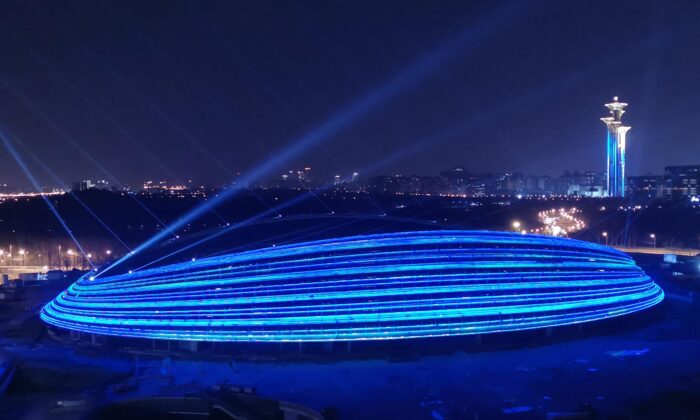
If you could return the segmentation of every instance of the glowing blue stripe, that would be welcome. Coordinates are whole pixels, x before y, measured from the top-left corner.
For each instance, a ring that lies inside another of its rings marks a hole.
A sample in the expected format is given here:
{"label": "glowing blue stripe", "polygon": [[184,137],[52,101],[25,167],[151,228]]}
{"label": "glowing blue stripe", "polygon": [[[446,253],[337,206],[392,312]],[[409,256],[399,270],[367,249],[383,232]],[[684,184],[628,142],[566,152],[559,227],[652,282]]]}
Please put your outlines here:
{"label": "glowing blue stripe", "polygon": [[[303,292],[314,292],[339,289],[346,291],[353,289],[364,289],[368,287],[377,287],[389,289],[391,285],[401,284],[403,288],[407,288],[406,282],[410,282],[411,287],[421,287],[425,285],[459,286],[468,283],[479,290],[485,286],[487,287],[499,280],[503,286],[516,275],[522,281],[532,278],[549,279],[547,283],[538,282],[533,284],[544,284],[548,287],[558,284],[562,287],[578,287],[619,284],[625,282],[648,282],[648,278],[641,273],[635,274],[606,273],[586,274],[566,271],[556,275],[538,273],[514,272],[500,275],[496,274],[487,277],[482,275],[476,276],[469,274],[440,274],[436,275],[428,274],[400,276],[348,279],[318,282],[309,281],[258,286],[222,287],[210,288],[198,291],[183,291],[129,294],[125,299],[121,297],[125,295],[119,292],[103,293],[89,293],[82,291],[75,293],[80,298],[73,298],[72,294],[61,298],[68,301],[81,300],[88,296],[92,302],[106,302],[124,300],[131,302],[154,300],[164,300],[180,298],[192,300],[213,295],[219,297],[252,295],[257,296],[264,292],[269,295],[278,294],[287,294]],[[600,283],[588,283],[586,279],[595,279]],[[572,276],[576,278],[576,282],[570,280]],[[559,283],[555,281],[565,279],[565,281]],[[515,283],[517,289],[520,283]]]}
{"label": "glowing blue stripe", "polygon": [[439,231],[372,235],[333,239],[269,248],[153,268],[130,274],[121,274],[92,281],[82,278],[42,309],[41,319],[54,326],[92,333],[146,338],[221,341],[308,341],[386,339],[495,332],[583,322],[630,313],[658,303],[664,296],[660,288],[623,253],[598,245],[564,239],[504,233],[457,231]]}
{"label": "glowing blue stripe", "polygon": [[[393,322],[413,320],[430,320],[452,318],[493,316],[494,312],[493,308],[470,308],[448,309],[425,311],[397,311],[381,313],[361,313],[350,315],[323,315],[293,316],[278,318],[239,319],[175,319],[165,320],[149,318],[138,318],[116,319],[112,317],[90,317],[64,314],[62,318],[81,323],[127,326],[132,325],[142,327],[159,326],[209,327],[282,326],[311,324],[360,323]],[[587,307],[634,301],[645,298],[655,298],[658,294],[658,287],[652,290],[632,295],[591,299],[581,302],[572,302],[541,305],[506,305],[498,306],[498,315],[503,316],[518,314],[520,316],[535,312],[568,310]]]}
{"label": "glowing blue stripe", "polygon": [[[443,255],[446,250],[440,250],[438,255],[414,252],[360,254],[351,256],[335,256],[319,258],[309,258],[302,263],[298,262],[268,262],[251,267],[247,266],[235,266],[231,265],[214,269],[206,269],[198,270],[197,274],[180,272],[174,275],[163,274],[155,278],[149,277],[145,278],[139,277],[134,280],[119,280],[120,289],[142,284],[171,283],[177,279],[198,280],[208,278],[220,279],[224,275],[232,276],[236,274],[240,277],[252,272],[256,274],[280,272],[287,273],[295,269],[302,269],[308,271],[312,268],[367,265],[371,263],[384,262],[397,264],[403,262],[405,258],[409,258],[413,261],[419,260],[424,263],[430,260],[440,261],[446,259]],[[520,260],[541,260],[552,259],[589,262],[593,259],[598,262],[604,262],[621,266],[636,267],[630,261],[581,253],[577,256],[573,256],[562,253],[563,255],[548,255],[531,251],[518,253],[510,251],[499,254],[495,252],[487,253],[470,252],[460,249],[456,249],[449,252],[449,261],[468,260],[488,260],[495,261],[516,258]],[[81,286],[86,285],[85,290],[102,291],[113,289],[112,283],[96,282],[77,282],[75,290],[83,292]]]}
{"label": "glowing blue stripe", "polygon": [[[189,318],[197,315],[223,317],[233,317],[253,315],[267,316],[285,314],[305,314],[354,312],[376,312],[399,308],[405,308],[407,301],[403,300],[395,300],[367,303],[344,303],[336,302],[331,305],[298,305],[278,307],[258,307],[250,308],[240,307],[233,311],[229,308],[225,309],[208,308],[203,310],[171,310],[155,309],[144,311],[136,309],[126,310],[109,310],[109,315],[116,318],[122,317],[151,316],[155,318],[178,316]],[[543,293],[530,293],[525,296],[517,294],[510,294],[494,296],[474,296],[454,298],[434,299],[417,299],[410,301],[411,307],[415,309],[450,306],[455,307],[459,306],[463,307],[487,304],[493,305],[514,303],[555,301],[563,299],[571,300],[607,296],[624,295],[633,292],[642,292],[654,288],[653,284],[640,285],[610,289],[603,292],[597,291],[583,293],[578,291],[571,292]],[[86,310],[71,308],[68,312],[66,307],[56,307],[52,305],[51,310],[57,312],[87,316],[102,316],[104,310]]]}
{"label": "glowing blue stripe", "polygon": [[[213,268],[199,269],[196,276],[200,278],[206,276],[219,276],[222,272],[231,273],[255,270],[255,272],[270,271],[274,269],[287,270],[297,267],[307,268],[317,266],[323,266],[323,262],[331,262],[335,265],[349,264],[356,265],[360,263],[366,264],[372,262],[382,260],[389,261],[404,257],[413,259],[442,258],[445,250],[431,250],[392,251],[363,253],[354,253],[350,255],[337,255],[306,258],[302,261],[284,261],[286,260],[268,262],[263,265],[257,265],[252,268],[244,265],[238,266],[231,266],[236,261],[230,261],[226,264],[216,264]],[[458,257],[475,259],[483,258],[527,256],[529,258],[549,258],[592,259],[629,265],[633,265],[629,259],[595,253],[562,251],[554,255],[550,253],[539,253],[534,249],[497,249],[489,248],[465,249],[457,248],[450,251],[449,258],[454,259]],[[140,272],[138,278],[132,281],[128,278],[101,278],[90,282],[90,288],[94,290],[103,286],[109,288],[111,283],[118,280],[122,287],[128,284],[135,284],[156,281]],[[171,275],[165,275],[163,271],[158,277],[157,281],[168,281],[180,278],[193,278],[193,272],[176,271]]]}
{"label": "glowing blue stripe", "polygon": [[[485,244],[510,245],[532,244],[540,247],[549,245],[574,249],[595,251],[629,260],[625,254],[617,250],[600,245],[575,240],[533,235],[514,235],[503,232],[496,232],[486,231],[465,233],[465,231],[441,231],[445,235],[438,239],[429,232],[413,232],[359,236],[348,240],[329,239],[238,253],[169,265],[168,266],[138,271],[142,277],[162,274],[164,270],[172,272],[178,270],[191,271],[196,268],[200,268],[218,264],[222,265],[246,261],[257,261],[261,255],[267,258],[293,257],[299,255],[307,255],[311,252],[321,252],[330,248],[337,252],[351,250],[355,251],[359,249],[376,249],[393,246],[404,247],[408,245],[422,245]],[[130,278],[130,274],[123,274],[109,277],[99,277],[95,282],[107,282]]]}
{"label": "glowing blue stripe", "polygon": [[[105,303],[86,302],[82,301],[69,302],[60,296],[55,300],[67,307],[96,308],[102,307],[111,308],[150,307],[163,307],[168,306],[172,307],[236,305],[240,304],[305,301],[362,298],[376,298],[399,295],[405,296],[443,293],[472,292],[492,292],[502,290],[526,290],[536,288],[567,287],[583,287],[595,285],[611,285],[605,281],[591,281],[579,282],[567,280],[558,282],[530,282],[525,284],[515,283],[502,283],[491,285],[486,284],[433,287],[409,287],[389,289],[371,290],[352,292],[341,292],[312,293],[300,295],[262,296],[256,296],[241,298],[211,299],[185,300],[157,300],[138,303],[133,302],[123,298],[123,302]],[[638,283],[639,279],[627,280],[624,282]]]}
{"label": "glowing blue stripe", "polygon": [[[283,274],[255,276],[247,277],[240,279],[226,277],[222,279],[191,282],[182,282],[177,284],[180,289],[209,286],[226,286],[243,283],[302,279],[341,276],[372,275],[376,276],[385,273],[424,271],[425,272],[437,271],[472,270],[477,269],[484,270],[504,268],[527,269],[542,268],[542,264],[532,263],[505,262],[495,263],[476,263],[411,264],[385,266],[363,267],[352,269],[336,269],[314,270],[306,272],[294,272]],[[587,268],[589,264],[561,262],[562,263],[550,264],[546,267],[552,270],[560,269]],[[166,290],[173,287],[167,284],[137,287],[137,291],[145,291]],[[613,269],[617,266],[610,264],[598,264],[599,269]],[[125,287],[124,291],[135,291]]]}
{"label": "glowing blue stripe", "polygon": [[[334,330],[330,328],[322,329],[306,329],[304,335],[300,335],[298,331],[289,331],[280,329],[274,332],[266,331],[239,331],[235,332],[213,331],[159,330],[129,329],[129,336],[142,338],[205,341],[256,341],[265,342],[330,341],[352,341],[452,336],[456,335],[481,334],[532,329],[594,321],[627,314],[648,308],[664,300],[661,292],[655,299],[631,305],[622,306],[614,310],[602,309],[578,312],[576,316],[564,315],[547,315],[529,318],[515,319],[509,322],[477,321],[449,324],[437,322],[426,325],[400,325],[392,327],[359,328],[343,331]],[[51,320],[42,313],[41,318],[60,327],[90,333],[121,336],[125,335],[123,329],[77,324],[60,320]]]}

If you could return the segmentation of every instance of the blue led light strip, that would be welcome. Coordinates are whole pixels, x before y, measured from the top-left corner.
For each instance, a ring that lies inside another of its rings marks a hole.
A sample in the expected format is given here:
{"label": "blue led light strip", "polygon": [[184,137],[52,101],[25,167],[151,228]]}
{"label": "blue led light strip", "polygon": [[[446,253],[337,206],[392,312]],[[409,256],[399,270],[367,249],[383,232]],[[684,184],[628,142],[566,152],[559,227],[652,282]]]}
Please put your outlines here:
{"label": "blue led light strip", "polygon": [[663,299],[663,292],[627,255],[607,247],[574,240],[500,232],[438,231],[367,235],[301,243],[224,255],[90,280],[84,276],[42,309],[41,318],[56,327],[98,334],[159,339],[211,341],[333,341],[394,339],[489,333],[537,328],[591,321],[627,314],[653,306]]}

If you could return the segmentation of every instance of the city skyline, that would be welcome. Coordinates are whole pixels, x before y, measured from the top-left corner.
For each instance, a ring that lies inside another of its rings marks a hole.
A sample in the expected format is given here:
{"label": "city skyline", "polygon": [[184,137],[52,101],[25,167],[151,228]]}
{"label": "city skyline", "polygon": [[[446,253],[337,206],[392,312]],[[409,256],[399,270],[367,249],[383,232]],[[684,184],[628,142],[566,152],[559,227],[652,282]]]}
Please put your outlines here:
{"label": "city skyline", "polygon": [[[5,106],[0,109],[1,126],[37,158],[25,157],[31,170],[44,185],[50,182],[46,167],[67,184],[82,178],[107,179],[112,184],[139,184],[143,179],[196,180],[207,185],[225,185],[238,173],[262,172],[258,180],[295,167],[309,166],[327,178],[339,173],[433,173],[458,164],[474,172],[518,172],[557,175],[565,169],[604,171],[605,148],[598,120],[601,102],[616,95],[635,105],[627,121],[636,128],[628,149],[628,175],[659,172],[659,161],[667,165],[694,164],[700,147],[691,134],[700,130],[689,95],[676,93],[699,89],[696,75],[700,62],[693,50],[698,45],[679,42],[699,32],[687,12],[692,3],[672,3],[660,14],[655,2],[620,2],[603,18],[589,5],[508,4],[475,6],[456,2],[436,7],[421,3],[408,3],[399,17],[389,5],[359,3],[341,8],[250,5],[243,11],[214,2],[194,8],[188,3],[169,8],[168,17],[153,21],[159,4],[132,6],[113,4],[101,9],[85,3],[59,8],[50,3],[8,4],[14,18],[3,25],[2,54],[11,59],[1,74],[0,95]],[[10,157],[0,156],[0,180],[11,185],[29,185]],[[552,29],[534,30],[531,17],[536,16]],[[251,30],[258,25],[266,30],[263,34]],[[275,45],[280,39],[288,39],[280,49]],[[615,46],[605,46],[608,39],[616,39]],[[625,14],[623,22],[612,17]]]}
{"label": "city skyline", "polygon": [[97,419],[128,418],[339,420],[343,419],[700,418],[698,313],[700,308],[700,127],[695,101],[700,93],[700,1],[610,0],[395,1],[183,0],[5,0],[0,10],[0,242],[0,398],[6,418]]}
{"label": "city skyline", "polygon": [[[579,184],[583,186],[597,186],[597,196],[606,196],[607,172],[602,171],[566,169],[559,175],[534,174],[514,171],[496,172],[472,172],[460,165],[454,165],[435,174],[405,173],[378,173],[360,174],[356,172],[341,174],[318,176],[309,165],[297,170],[291,170],[245,185],[236,183],[241,174],[224,185],[214,185],[201,183],[190,179],[174,182],[161,178],[149,178],[132,185],[114,185],[105,179],[84,177],[80,180],[61,185],[51,184],[42,185],[41,191],[35,191],[35,187],[21,187],[5,183],[0,183],[0,195],[11,193],[31,194],[40,192],[49,194],[65,191],[108,190],[119,191],[134,191],[153,192],[166,191],[178,193],[183,191],[204,189],[213,190],[233,188],[253,189],[258,188],[325,188],[343,187],[350,184],[366,187],[379,178],[395,178],[418,179],[443,178],[447,181],[456,174],[464,174],[465,179],[519,179],[523,183],[553,182],[567,178],[579,179],[584,181],[569,181],[568,184]],[[700,179],[700,164],[692,165],[667,165],[663,167],[665,175],[660,172],[628,175],[624,179],[625,190],[638,188],[640,182],[657,183],[659,187],[671,178],[679,175],[693,179]],[[700,180],[694,180],[692,186],[700,184]],[[566,189],[557,193],[567,195]],[[578,195],[578,190],[573,192],[568,195]],[[547,191],[553,194],[554,188]],[[680,170],[688,173],[679,174]],[[542,193],[527,193],[536,195]]]}

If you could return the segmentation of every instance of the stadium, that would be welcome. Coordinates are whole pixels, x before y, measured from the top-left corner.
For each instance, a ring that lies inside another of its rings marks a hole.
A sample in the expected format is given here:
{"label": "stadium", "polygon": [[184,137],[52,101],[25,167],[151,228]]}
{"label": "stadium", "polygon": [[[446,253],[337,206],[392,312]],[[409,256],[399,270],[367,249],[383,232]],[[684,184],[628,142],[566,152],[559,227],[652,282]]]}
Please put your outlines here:
{"label": "stadium", "polygon": [[333,237],[337,232],[325,233],[330,237],[280,245],[270,244],[251,250],[217,253],[207,256],[93,278],[87,274],[43,308],[41,318],[52,326],[81,333],[128,338],[201,342],[343,342],[416,339],[459,336],[538,329],[607,319],[639,311],[659,303],[665,294],[626,254],[605,246],[575,240],[515,233],[459,230],[414,230]]}

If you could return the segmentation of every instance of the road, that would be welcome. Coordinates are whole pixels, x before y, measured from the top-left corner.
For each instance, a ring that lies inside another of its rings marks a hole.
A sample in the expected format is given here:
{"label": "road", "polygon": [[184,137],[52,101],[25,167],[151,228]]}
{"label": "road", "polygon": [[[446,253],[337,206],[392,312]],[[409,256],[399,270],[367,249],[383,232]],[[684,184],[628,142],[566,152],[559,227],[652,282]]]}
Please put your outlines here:
{"label": "road", "polygon": [[655,255],[672,254],[682,256],[696,256],[700,255],[700,250],[696,249],[665,248],[639,247],[630,247],[612,246],[615,248],[623,252],[628,253],[655,254]]}

